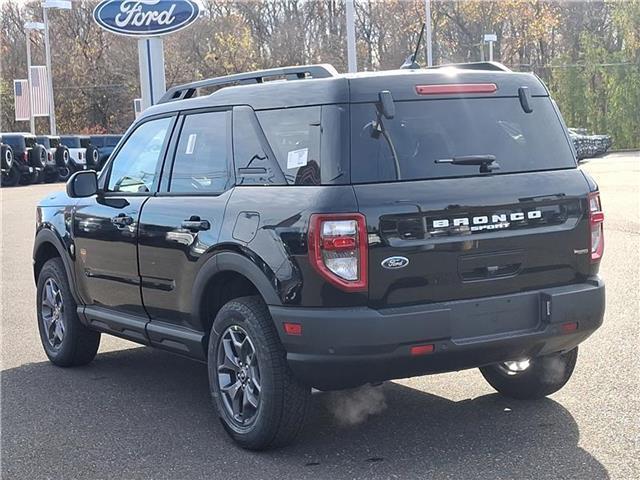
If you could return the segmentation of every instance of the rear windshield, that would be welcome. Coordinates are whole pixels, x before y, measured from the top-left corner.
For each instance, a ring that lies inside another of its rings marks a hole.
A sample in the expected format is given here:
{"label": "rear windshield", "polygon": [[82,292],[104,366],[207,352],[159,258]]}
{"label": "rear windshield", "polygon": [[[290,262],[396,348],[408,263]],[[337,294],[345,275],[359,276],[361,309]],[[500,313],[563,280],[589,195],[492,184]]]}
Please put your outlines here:
{"label": "rear windshield", "polygon": [[572,152],[559,119],[548,97],[533,97],[531,101],[532,113],[524,113],[518,98],[492,98],[430,100],[395,103],[395,115],[393,119],[382,118],[382,125],[378,125],[375,104],[354,104],[351,108],[351,175],[353,183],[367,183],[399,180],[409,180],[479,175],[480,166],[474,165],[457,165],[449,163],[436,163],[436,160],[451,159],[458,157],[493,155],[500,168],[493,173],[511,173],[576,167]]}
{"label": "rear windshield", "polygon": [[35,137],[25,137],[25,143],[28,148],[32,148],[36,146],[37,142]]}
{"label": "rear windshield", "polygon": [[87,148],[89,147],[91,143],[89,138],[81,138],[80,140],[80,144],[82,148]]}
{"label": "rear windshield", "polygon": [[60,143],[68,147],[69,148],[80,148],[80,142],[79,138],[75,137],[61,137],[61,139]]}
{"label": "rear windshield", "polygon": [[59,146],[60,142],[58,138],[51,138],[49,139],[50,147],[52,148],[56,148]]}

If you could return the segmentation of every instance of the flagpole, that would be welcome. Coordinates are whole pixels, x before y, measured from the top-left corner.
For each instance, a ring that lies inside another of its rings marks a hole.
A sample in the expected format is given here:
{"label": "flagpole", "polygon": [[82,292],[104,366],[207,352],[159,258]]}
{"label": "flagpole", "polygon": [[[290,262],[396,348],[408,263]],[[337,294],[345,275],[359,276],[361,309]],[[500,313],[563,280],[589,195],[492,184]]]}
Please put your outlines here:
{"label": "flagpole", "polygon": [[55,112],[52,81],[51,60],[50,45],[49,34],[48,13],[47,15],[48,8],[44,5],[43,12],[45,47],[46,66],[47,76],[48,102],[49,109],[50,129],[50,135],[56,135],[56,125]]}
{"label": "flagpole", "polygon": [[31,49],[30,45],[31,41],[30,35],[31,29],[25,27],[26,37],[27,66],[28,73],[28,83],[29,105],[30,110],[29,114],[30,122],[30,132],[35,135],[35,119],[33,114],[34,110],[33,104],[32,85],[31,58]]}

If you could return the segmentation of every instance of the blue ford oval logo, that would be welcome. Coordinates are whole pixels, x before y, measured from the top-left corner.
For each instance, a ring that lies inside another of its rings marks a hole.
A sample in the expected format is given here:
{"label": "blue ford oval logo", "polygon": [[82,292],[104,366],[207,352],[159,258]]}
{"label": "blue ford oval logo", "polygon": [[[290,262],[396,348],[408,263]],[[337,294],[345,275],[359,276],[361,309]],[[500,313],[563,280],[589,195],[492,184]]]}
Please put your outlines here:
{"label": "blue ford oval logo", "polygon": [[200,2],[192,0],[104,0],[96,6],[93,12],[94,19],[102,28],[118,34],[143,37],[162,35],[177,31],[188,26],[198,18],[202,10]]}
{"label": "blue ford oval logo", "polygon": [[389,269],[397,269],[405,267],[409,264],[408,258],[401,256],[394,256],[384,259],[381,263],[382,267]]}

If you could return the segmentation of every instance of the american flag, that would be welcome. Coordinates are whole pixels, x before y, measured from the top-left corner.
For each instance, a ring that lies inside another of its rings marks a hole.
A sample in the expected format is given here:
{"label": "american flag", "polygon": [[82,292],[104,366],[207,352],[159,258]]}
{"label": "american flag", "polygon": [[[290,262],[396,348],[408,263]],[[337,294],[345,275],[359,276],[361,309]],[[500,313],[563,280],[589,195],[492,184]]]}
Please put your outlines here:
{"label": "american flag", "polygon": [[33,96],[33,110],[34,108],[33,116],[36,117],[49,115],[49,95],[48,82],[46,70],[46,66],[31,66],[31,78],[32,84],[31,93]]}
{"label": "american flag", "polygon": [[15,117],[16,121],[26,121],[30,120],[30,114],[28,80],[24,79],[17,80],[14,80],[15,111]]}

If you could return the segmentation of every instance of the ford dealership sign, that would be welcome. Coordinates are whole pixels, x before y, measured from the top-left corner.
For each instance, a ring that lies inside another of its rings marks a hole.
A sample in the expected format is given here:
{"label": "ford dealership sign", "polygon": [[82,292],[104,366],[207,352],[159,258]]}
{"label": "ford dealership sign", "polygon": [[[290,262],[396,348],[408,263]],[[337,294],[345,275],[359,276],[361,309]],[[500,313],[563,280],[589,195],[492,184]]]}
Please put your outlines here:
{"label": "ford dealership sign", "polygon": [[132,36],[147,37],[166,34],[177,31],[188,26],[198,18],[202,10],[200,2],[192,0],[104,0],[95,7],[93,14],[94,19],[102,28],[115,33]]}

